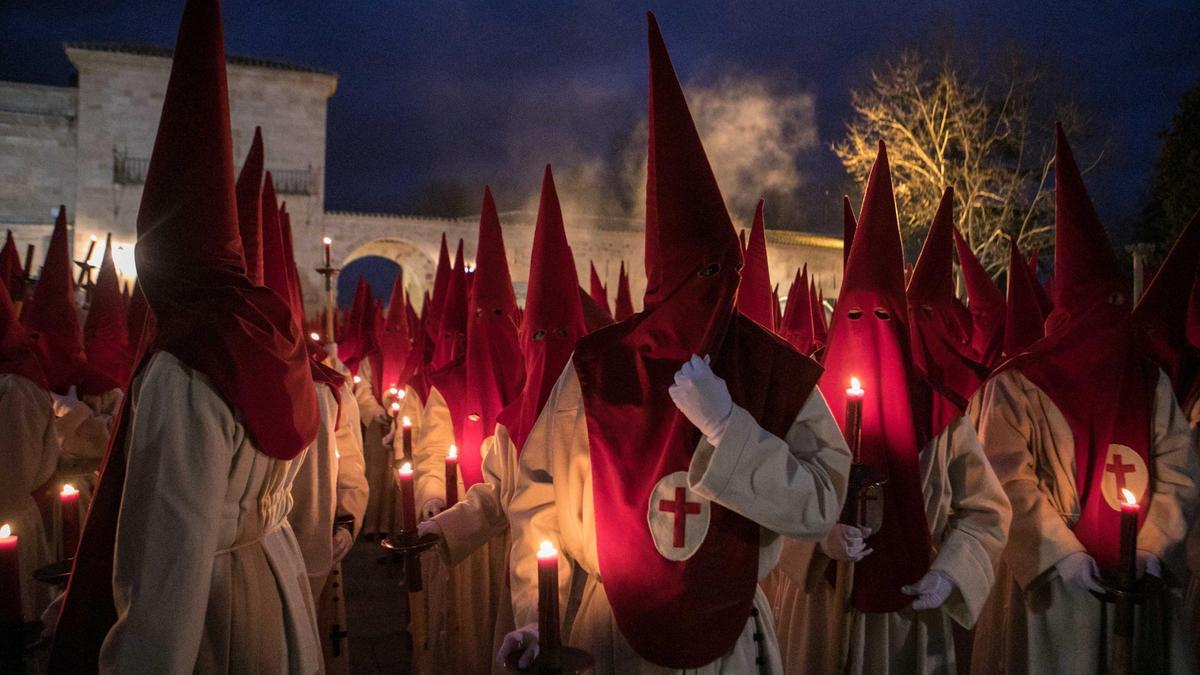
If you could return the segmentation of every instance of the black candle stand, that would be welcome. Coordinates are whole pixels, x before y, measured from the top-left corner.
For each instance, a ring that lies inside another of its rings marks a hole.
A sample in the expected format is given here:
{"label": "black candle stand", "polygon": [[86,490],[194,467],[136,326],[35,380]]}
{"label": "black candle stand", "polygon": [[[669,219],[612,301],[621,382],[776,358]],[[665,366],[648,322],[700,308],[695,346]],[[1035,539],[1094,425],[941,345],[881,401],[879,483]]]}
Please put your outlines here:
{"label": "black candle stand", "polygon": [[38,568],[33,571],[32,576],[36,581],[50,585],[59,586],[65,586],[69,581],[72,571],[74,558],[67,558]]}
{"label": "black candle stand", "polygon": [[1115,616],[1112,630],[1113,636],[1109,651],[1107,672],[1113,675],[1124,675],[1133,671],[1133,647],[1135,632],[1134,610],[1136,605],[1142,604],[1165,589],[1165,582],[1159,576],[1145,575],[1129,584],[1126,579],[1101,578],[1100,582],[1101,592],[1091,591],[1092,595],[1103,603],[1115,605]]}
{"label": "black candle stand", "polygon": [[413,532],[399,532],[383,538],[380,543],[382,547],[392,552],[393,556],[403,556],[405,571],[405,587],[408,592],[418,592],[423,590],[420,557],[420,553],[437,545],[439,538],[436,534],[430,533],[423,535]]}
{"label": "black candle stand", "polygon": [[514,652],[505,659],[505,669],[511,673],[536,673],[540,675],[576,675],[590,671],[594,665],[594,659],[590,654],[580,649],[561,644],[555,653],[549,650],[541,651],[530,666],[523,670],[517,666],[523,652]]}

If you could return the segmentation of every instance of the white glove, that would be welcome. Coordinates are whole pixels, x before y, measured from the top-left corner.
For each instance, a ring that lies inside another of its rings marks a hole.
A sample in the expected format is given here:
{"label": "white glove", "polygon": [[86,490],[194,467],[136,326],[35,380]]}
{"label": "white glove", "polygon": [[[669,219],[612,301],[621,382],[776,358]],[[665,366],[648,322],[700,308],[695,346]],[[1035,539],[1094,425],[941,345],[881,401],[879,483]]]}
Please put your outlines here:
{"label": "white glove", "polygon": [[509,655],[515,652],[523,652],[517,664],[518,669],[523,670],[530,668],[539,654],[539,640],[538,625],[535,621],[506,635],[498,651],[497,660],[499,664],[504,665]]}
{"label": "white glove", "polygon": [[446,505],[443,499],[434,497],[428,500],[423,505],[421,511],[421,516],[423,520],[429,520],[446,509]]}
{"label": "white glove", "polygon": [[394,425],[387,434],[383,436],[381,440],[382,444],[386,447],[392,447],[396,436],[396,430]]}
{"label": "white glove", "polygon": [[1162,578],[1162,564],[1158,557],[1148,551],[1140,550],[1136,550],[1136,572],[1138,578],[1148,575]]}
{"label": "white glove", "polygon": [[332,550],[334,563],[340,562],[350,550],[353,544],[353,536],[351,532],[343,527],[337,527],[334,532]]}
{"label": "white glove", "polygon": [[828,557],[836,561],[844,562],[851,561],[856,562],[862,560],[874,550],[866,547],[865,540],[872,532],[871,528],[864,527],[860,528],[839,523],[838,522],[820,542],[820,548]]}
{"label": "white glove", "polygon": [[1081,590],[1088,591],[1103,592],[1098,582],[1099,572],[1096,561],[1091,556],[1084,552],[1074,552],[1057,562],[1055,566],[1060,576],[1067,585]]}
{"label": "white glove", "polygon": [[953,579],[945,572],[938,570],[930,570],[915,584],[902,587],[901,592],[907,595],[917,596],[912,605],[912,609],[918,611],[936,609],[942,606],[947,600],[956,586]]}
{"label": "white glove", "polygon": [[53,401],[53,412],[56,417],[62,417],[68,414],[80,401],[78,397],[76,387],[72,384],[66,394],[62,395],[51,393]]}
{"label": "white glove", "polygon": [[326,354],[336,360],[337,360],[338,356],[338,347],[337,343],[332,341],[325,343],[324,347]]}
{"label": "white glove", "polygon": [[677,407],[701,432],[713,447],[718,445],[728,425],[732,413],[733,403],[726,384],[723,380],[714,374],[709,365],[708,358],[702,359],[694,354],[674,376],[675,384],[669,388],[669,393]]}
{"label": "white glove", "polygon": [[442,530],[436,519],[429,518],[417,524],[418,536],[422,537],[428,534],[433,534],[442,539]]}

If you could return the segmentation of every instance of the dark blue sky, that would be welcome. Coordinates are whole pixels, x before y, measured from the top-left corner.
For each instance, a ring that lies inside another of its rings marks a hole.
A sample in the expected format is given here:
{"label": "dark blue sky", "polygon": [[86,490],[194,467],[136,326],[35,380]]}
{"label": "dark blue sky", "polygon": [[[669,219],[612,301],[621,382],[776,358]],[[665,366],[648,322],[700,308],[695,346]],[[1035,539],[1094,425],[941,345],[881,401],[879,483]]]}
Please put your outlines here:
{"label": "dark blue sky", "polygon": [[[497,184],[501,209],[518,207],[536,187],[545,161],[564,171],[581,156],[602,155],[645,114],[645,8],[656,11],[683,81],[733,69],[796,80],[815,95],[819,138],[824,147],[837,138],[849,113],[849,89],[865,84],[867,68],[903,48],[950,43],[986,61],[1014,45],[1032,59],[1054,62],[1058,77],[1091,114],[1096,128],[1112,137],[1102,165],[1088,179],[1103,216],[1115,227],[1135,211],[1159,148],[1155,133],[1168,123],[1182,92],[1200,82],[1200,2],[1181,2],[707,2],[700,0],[673,2],[368,2],[345,0],[224,0],[227,50],[332,69],[341,75],[338,90],[330,104],[326,206],[339,210],[414,211],[428,183],[451,180],[467,185]],[[60,43],[73,40],[144,42],[170,47],[176,32],[182,0],[4,0],[0,10],[0,78],[54,84],[66,83],[71,71]],[[839,164],[824,150],[815,165],[832,176]],[[810,197],[827,200],[837,214],[836,195]]]}

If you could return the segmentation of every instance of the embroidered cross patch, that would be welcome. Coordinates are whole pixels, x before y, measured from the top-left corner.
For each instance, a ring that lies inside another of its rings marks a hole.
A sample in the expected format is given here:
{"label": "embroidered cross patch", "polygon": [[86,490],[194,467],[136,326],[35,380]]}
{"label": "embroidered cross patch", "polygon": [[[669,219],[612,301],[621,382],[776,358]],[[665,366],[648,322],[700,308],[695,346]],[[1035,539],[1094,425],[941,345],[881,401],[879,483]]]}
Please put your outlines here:
{"label": "embroidered cross patch", "polygon": [[710,502],[691,491],[687,484],[687,472],[679,471],[662,478],[651,493],[648,505],[647,522],[656,547],[660,554],[669,560],[680,561],[690,558],[700,546],[707,533],[710,517]]}

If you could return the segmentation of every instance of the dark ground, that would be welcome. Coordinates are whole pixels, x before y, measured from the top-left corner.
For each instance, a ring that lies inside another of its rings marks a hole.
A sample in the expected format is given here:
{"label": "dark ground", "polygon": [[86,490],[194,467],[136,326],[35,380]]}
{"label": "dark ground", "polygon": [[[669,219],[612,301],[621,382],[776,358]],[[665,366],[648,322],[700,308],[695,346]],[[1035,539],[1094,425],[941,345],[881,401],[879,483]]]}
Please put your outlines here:
{"label": "dark ground", "polygon": [[343,562],[343,575],[346,585],[346,602],[351,673],[367,675],[378,673],[410,673],[411,644],[408,632],[407,596],[403,588],[404,577],[401,565],[385,565],[378,562],[386,552],[376,543],[360,538]]}

